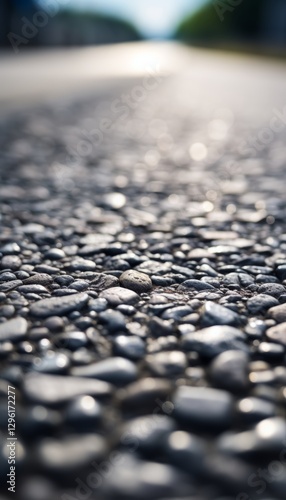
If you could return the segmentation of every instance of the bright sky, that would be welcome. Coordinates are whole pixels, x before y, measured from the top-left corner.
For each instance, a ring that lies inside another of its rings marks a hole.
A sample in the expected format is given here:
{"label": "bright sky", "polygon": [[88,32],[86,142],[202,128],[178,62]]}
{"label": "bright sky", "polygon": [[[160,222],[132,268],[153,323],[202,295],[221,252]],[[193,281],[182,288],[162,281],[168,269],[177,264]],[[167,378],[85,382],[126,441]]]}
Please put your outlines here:
{"label": "bright sky", "polygon": [[66,0],[62,3],[82,10],[93,9],[100,12],[111,13],[132,21],[141,31],[145,35],[151,37],[155,36],[162,37],[170,36],[176,26],[185,14],[195,10],[207,0]]}

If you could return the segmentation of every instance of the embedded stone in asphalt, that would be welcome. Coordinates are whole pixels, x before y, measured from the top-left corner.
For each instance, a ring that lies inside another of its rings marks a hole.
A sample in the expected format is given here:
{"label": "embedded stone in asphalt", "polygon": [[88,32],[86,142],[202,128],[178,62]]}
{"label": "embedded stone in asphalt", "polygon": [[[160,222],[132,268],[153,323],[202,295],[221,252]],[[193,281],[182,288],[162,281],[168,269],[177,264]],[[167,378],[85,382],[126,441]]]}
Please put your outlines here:
{"label": "embedded stone in asphalt", "polygon": [[257,424],[255,429],[235,434],[224,434],[218,441],[218,449],[224,453],[229,455],[233,455],[249,459],[254,458],[258,459],[266,458],[267,460],[276,458],[283,449],[283,442],[285,442],[286,434],[286,424],[284,419],[280,417],[276,417],[263,420]]}
{"label": "embedded stone in asphalt", "polygon": [[38,458],[38,465],[56,476],[60,476],[63,474],[78,474],[81,470],[81,468],[89,465],[92,461],[102,459],[105,455],[107,451],[106,442],[102,437],[93,433],[84,435],[65,436],[61,438],[43,440],[35,451]]}
{"label": "embedded stone in asphalt", "polygon": [[266,335],[270,342],[277,342],[285,346],[286,346],[286,322],[273,326],[266,331]]}
{"label": "embedded stone in asphalt", "polygon": [[212,384],[219,388],[235,392],[245,391],[249,385],[249,370],[248,366],[249,362],[249,357],[245,352],[236,350],[234,351],[226,351],[217,356],[213,361],[210,367],[210,377]]}
{"label": "embedded stone in asphalt", "polygon": [[38,285],[42,285],[46,286],[51,284],[53,282],[53,278],[48,274],[41,273],[37,273],[37,274],[31,276],[23,280],[23,284],[26,285],[30,285],[34,284]]}
{"label": "embedded stone in asphalt", "polygon": [[136,304],[139,300],[139,295],[133,291],[122,287],[113,287],[105,290],[100,293],[100,298],[102,298],[106,299],[111,306],[115,306],[115,307],[121,304],[126,304],[131,305]]}
{"label": "embedded stone in asphalt", "polygon": [[185,281],[179,286],[179,290],[187,289],[192,290],[200,291],[209,290],[215,290],[215,288],[214,286],[210,284],[199,280],[194,279],[190,279]]}
{"label": "embedded stone in asphalt", "polygon": [[259,294],[259,295],[251,297],[247,302],[247,307],[250,313],[253,314],[260,314],[264,313],[269,309],[279,304],[278,300],[274,297],[270,295],[264,294]]}
{"label": "embedded stone in asphalt", "polygon": [[96,378],[117,385],[125,385],[131,382],[135,381],[138,375],[138,371],[136,365],[131,361],[125,358],[117,357],[112,358],[103,360],[99,362],[90,364],[85,366],[75,367],[72,369],[72,373],[74,376],[81,377]]}
{"label": "embedded stone in asphalt", "polygon": [[0,324],[0,342],[10,341],[11,342],[17,342],[25,338],[28,326],[26,319],[22,317],[17,317]]}
{"label": "embedded stone in asphalt", "polygon": [[51,405],[57,405],[62,404],[78,396],[85,395],[89,395],[99,399],[104,398],[112,394],[112,386],[106,382],[99,380],[79,378],[68,376],[46,375],[35,373],[30,373],[25,376],[23,384],[23,392],[28,400],[38,404]]}
{"label": "embedded stone in asphalt", "polygon": [[182,337],[182,348],[186,351],[194,351],[198,353],[203,357],[212,358],[225,351],[230,350],[241,350],[247,352],[249,351],[248,347],[244,341],[246,340],[246,336],[242,331],[230,326],[223,325],[221,326],[214,326],[193,332],[189,333]]}
{"label": "embedded stone in asphalt", "polygon": [[30,309],[31,315],[42,318],[55,315],[62,315],[73,311],[82,309],[87,303],[90,297],[85,293],[81,293],[77,294],[66,295],[58,297],[54,297],[41,300],[33,303]]}
{"label": "embedded stone in asphalt", "polygon": [[286,303],[272,307],[268,312],[270,317],[271,317],[276,321],[279,323],[281,323],[286,322]]}
{"label": "embedded stone in asphalt", "polygon": [[130,420],[125,423],[123,427],[124,432],[120,434],[120,444],[127,447],[129,446],[131,441],[138,443],[138,449],[142,452],[152,453],[160,451],[164,445],[164,440],[167,439],[169,434],[176,429],[176,424],[172,418],[166,415],[160,415],[150,414],[152,415],[141,416]]}
{"label": "embedded stone in asphalt", "polygon": [[206,327],[216,325],[226,325],[239,326],[241,323],[241,319],[239,315],[233,311],[211,301],[207,301],[203,307],[201,313],[202,313],[201,318],[201,322],[202,326]]}
{"label": "embedded stone in asphalt", "polygon": [[178,430],[171,433],[166,441],[164,450],[172,464],[182,469],[188,473],[193,474],[201,473],[203,470],[205,458],[207,451],[205,442],[194,434],[179,430]]}
{"label": "embedded stone in asphalt", "polygon": [[137,293],[142,293],[150,291],[152,288],[152,282],[149,276],[145,274],[135,270],[126,270],[120,277],[120,282],[122,286],[128,289],[132,290]]}
{"label": "embedded stone in asphalt", "polygon": [[146,413],[161,409],[167,414],[172,413],[173,409],[173,404],[169,401],[167,399],[172,390],[172,385],[168,379],[145,378],[137,381],[127,387],[119,396],[120,405],[125,410],[146,414]]}
{"label": "embedded stone in asphalt", "polygon": [[227,428],[230,426],[233,418],[233,401],[232,397],[228,392],[216,389],[201,387],[196,387],[182,386],[177,389],[173,399],[174,407],[174,417],[189,427],[199,428],[205,431],[210,432]]}

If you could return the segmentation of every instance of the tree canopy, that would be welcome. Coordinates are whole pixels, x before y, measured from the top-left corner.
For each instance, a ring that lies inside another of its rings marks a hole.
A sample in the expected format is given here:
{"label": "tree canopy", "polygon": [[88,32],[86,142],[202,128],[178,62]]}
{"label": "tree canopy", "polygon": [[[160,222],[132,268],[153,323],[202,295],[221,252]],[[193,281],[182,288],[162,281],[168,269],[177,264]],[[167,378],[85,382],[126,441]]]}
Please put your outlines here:
{"label": "tree canopy", "polygon": [[203,42],[218,41],[234,41],[243,39],[248,40],[254,40],[259,38],[261,30],[263,11],[263,0],[251,0],[251,2],[244,1],[242,2],[236,1],[237,5],[228,0],[214,0],[201,8],[193,14],[184,19],[179,26],[176,34],[178,38],[184,41]]}

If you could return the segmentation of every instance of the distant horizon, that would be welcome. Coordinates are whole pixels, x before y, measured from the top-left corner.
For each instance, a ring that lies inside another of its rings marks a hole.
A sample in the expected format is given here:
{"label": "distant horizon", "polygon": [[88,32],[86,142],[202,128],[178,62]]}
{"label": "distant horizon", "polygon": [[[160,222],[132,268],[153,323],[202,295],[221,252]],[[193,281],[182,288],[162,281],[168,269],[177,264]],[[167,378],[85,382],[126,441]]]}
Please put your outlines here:
{"label": "distant horizon", "polygon": [[[116,16],[132,23],[142,35],[148,38],[170,38],[173,34],[180,21],[187,14],[195,11],[208,0],[143,0],[105,0],[66,0],[62,4],[63,7],[70,7],[82,11],[88,10]],[[43,4],[49,0],[40,0],[39,2]]]}

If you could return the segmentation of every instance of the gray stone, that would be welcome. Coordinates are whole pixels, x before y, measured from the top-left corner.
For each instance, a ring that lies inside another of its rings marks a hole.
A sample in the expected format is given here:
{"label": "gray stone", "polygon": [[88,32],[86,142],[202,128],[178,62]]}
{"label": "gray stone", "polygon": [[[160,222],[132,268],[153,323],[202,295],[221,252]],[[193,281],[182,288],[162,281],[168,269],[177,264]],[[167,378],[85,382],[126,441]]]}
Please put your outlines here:
{"label": "gray stone", "polygon": [[248,348],[244,341],[246,338],[245,334],[241,331],[231,326],[221,325],[223,326],[214,326],[191,333],[186,334],[182,339],[182,348],[187,351],[196,351],[201,355],[208,358],[212,358],[228,350],[240,350],[248,352]]}
{"label": "gray stone", "polygon": [[286,322],[273,326],[266,331],[266,335],[269,340],[273,342],[277,342],[285,346],[286,348]]}
{"label": "gray stone", "polygon": [[182,306],[178,306],[169,308],[164,311],[162,315],[162,319],[168,320],[171,319],[178,321],[182,318],[192,313],[193,309],[189,306],[188,305],[184,305]]}
{"label": "gray stone", "polygon": [[275,417],[277,413],[275,404],[269,401],[256,397],[250,397],[240,400],[237,405],[237,408],[239,419],[243,424],[249,425],[253,425],[263,420],[268,418]]}
{"label": "gray stone", "polygon": [[69,288],[77,291],[80,292],[84,291],[89,288],[90,284],[88,281],[84,280],[75,280],[70,286],[69,284]]}
{"label": "gray stone", "polygon": [[130,444],[136,443],[136,445],[141,452],[154,453],[162,450],[165,444],[165,441],[171,432],[175,430],[176,425],[173,419],[166,415],[157,415],[153,414],[151,415],[141,416],[133,419],[124,424],[123,429],[120,433],[120,445],[126,446],[128,448]]}
{"label": "gray stone", "polygon": [[268,311],[269,316],[279,323],[281,323],[286,322],[286,303],[273,307]]}
{"label": "gray stone", "polygon": [[190,474],[195,474],[202,473],[204,468],[204,461],[207,453],[206,444],[203,440],[194,435],[184,431],[174,431],[169,436],[166,442],[164,450],[169,460],[172,464]]}
{"label": "gray stone", "polygon": [[186,356],[183,352],[179,351],[171,351],[169,352],[161,352],[147,356],[146,361],[147,366],[152,375],[163,377],[168,377],[166,378],[182,375],[187,367],[187,360]]}
{"label": "gray stone", "polygon": [[84,332],[80,331],[67,331],[54,336],[54,343],[58,348],[67,349],[72,351],[76,351],[76,350],[86,346],[88,344],[88,340],[86,335]]}
{"label": "gray stone", "polygon": [[209,432],[225,429],[231,425],[233,417],[233,400],[231,396],[228,392],[216,389],[201,387],[180,386],[177,390],[173,398],[174,410],[174,417],[181,422],[191,428],[194,427]]}
{"label": "gray stone", "polygon": [[247,302],[247,307],[250,313],[253,314],[260,314],[264,313],[269,309],[279,304],[278,300],[270,295],[264,294],[260,294],[258,295],[250,298]]}
{"label": "gray stone", "polygon": [[153,412],[162,410],[166,414],[171,414],[173,410],[173,404],[169,401],[167,399],[171,393],[172,387],[171,383],[167,379],[144,378],[128,386],[124,392],[119,395],[120,404],[122,409],[136,412],[134,413],[144,414]]}
{"label": "gray stone", "polygon": [[203,307],[201,311],[201,323],[203,327],[206,327],[216,325],[228,325],[237,326],[241,324],[241,319],[239,315],[233,311],[211,301],[207,301]]}
{"label": "gray stone", "polygon": [[134,270],[128,270],[121,274],[119,279],[122,286],[135,292],[139,294],[149,292],[152,288],[152,281],[148,275],[138,271]]}
{"label": "gray stone", "polygon": [[112,386],[106,382],[99,380],[90,379],[67,376],[45,375],[37,373],[30,373],[25,376],[23,384],[23,391],[25,396],[28,400],[38,404],[51,405],[51,406],[65,403],[74,398],[83,395],[89,395],[101,399],[111,395],[112,390]]}
{"label": "gray stone", "polygon": [[1,313],[2,317],[7,318],[12,318],[13,315],[14,317],[15,311],[15,307],[11,304],[6,304],[1,307]]}
{"label": "gray stone", "polygon": [[27,320],[19,316],[13,319],[7,321],[3,323],[0,323],[0,342],[10,341],[11,342],[18,342],[22,340],[26,337],[28,326]]}
{"label": "gray stone", "polygon": [[79,432],[93,432],[96,427],[100,421],[102,417],[102,407],[93,397],[84,395],[74,399],[68,405],[65,414],[65,418],[66,422]]}
{"label": "gray stone", "polygon": [[198,280],[194,279],[191,279],[184,281],[179,287],[178,289],[181,290],[187,289],[188,290],[202,291],[207,290],[215,290],[215,287],[205,282]]}
{"label": "gray stone", "polygon": [[173,329],[172,325],[170,321],[165,321],[162,319],[155,316],[150,319],[149,324],[149,329],[152,336],[157,337],[173,334]]}
{"label": "gray stone", "polygon": [[0,252],[4,255],[9,255],[18,254],[22,251],[21,250],[20,246],[16,243],[15,242],[13,243],[8,243],[2,247],[0,248]]}
{"label": "gray stone", "polygon": [[133,291],[122,287],[113,287],[108,289],[101,292],[100,294],[100,298],[102,298],[106,299],[111,306],[115,306],[115,307],[121,304],[125,304],[132,305],[136,304],[139,300],[139,295]]}
{"label": "gray stone", "polygon": [[282,281],[286,280],[286,264],[284,264],[282,265],[277,267],[276,272],[276,274],[280,281]]}
{"label": "gray stone", "polygon": [[106,482],[107,494],[106,498],[110,499],[139,500],[152,499],[152,500],[172,498],[190,498],[194,491],[192,484],[174,467],[170,465],[156,462],[139,460],[134,453],[121,454],[120,460],[113,466],[112,473]]}
{"label": "gray stone", "polygon": [[44,322],[44,326],[49,330],[52,332],[57,332],[55,333],[61,332],[64,328],[64,321],[62,317],[56,316],[51,316],[47,318],[48,319]]}
{"label": "gray stone", "polygon": [[270,283],[265,283],[259,287],[258,292],[261,294],[265,294],[270,295],[276,298],[279,298],[286,290],[284,286],[280,284]]}
{"label": "gray stone", "polygon": [[34,270],[38,273],[45,274],[54,275],[52,274],[57,274],[59,273],[59,269],[56,267],[44,264],[40,264],[40,265],[35,266]]}
{"label": "gray stone", "polygon": [[0,275],[0,283],[3,282],[16,280],[17,279],[15,274],[10,272],[2,272]]}
{"label": "gray stone", "polygon": [[7,292],[14,289],[19,286],[22,285],[22,281],[20,280],[12,280],[0,284],[0,292]]}
{"label": "gray stone", "polygon": [[252,459],[257,458],[261,459],[264,458],[268,460],[279,457],[280,454],[286,439],[286,423],[284,419],[280,417],[276,417],[263,420],[257,424],[254,430],[247,431],[234,434],[223,435],[218,442],[218,449],[225,454],[234,455],[243,458]]}
{"label": "gray stone", "polygon": [[255,281],[253,277],[246,273],[238,273],[234,272],[226,275],[223,279],[223,283],[227,286],[232,284],[236,284],[240,287],[245,288],[255,283]]}
{"label": "gray stone", "polygon": [[35,451],[38,461],[38,465],[43,468],[46,472],[51,473],[58,477],[62,477],[63,474],[77,474],[84,468],[90,466],[91,462],[98,460],[102,460],[107,451],[107,447],[103,438],[92,433],[84,436],[67,436],[60,438],[43,440]]}
{"label": "gray stone", "polygon": [[66,373],[70,365],[70,360],[65,354],[61,353],[56,353],[51,351],[42,357],[36,358],[33,363],[33,370],[37,372],[43,373],[58,374]]}
{"label": "gray stone", "polygon": [[41,300],[31,305],[30,311],[32,315],[36,317],[45,318],[49,316],[58,315],[63,315],[73,311],[82,309],[87,303],[90,297],[85,293],[81,293],[79,294],[66,295],[59,297],[55,297]]}
{"label": "gray stone", "polygon": [[105,381],[117,385],[125,385],[137,379],[138,373],[137,368],[135,364],[129,360],[121,357],[114,357],[97,362],[86,366],[74,367],[71,372],[74,376],[79,377],[84,377],[93,378]]}
{"label": "gray stone", "polygon": [[170,271],[172,266],[173,265],[169,262],[158,262],[154,260],[147,260],[138,265],[136,270],[145,274],[152,275],[163,275]]}
{"label": "gray stone", "polygon": [[126,331],[125,317],[123,314],[118,311],[115,311],[111,309],[107,309],[106,311],[103,311],[99,313],[99,318],[106,328],[110,333],[118,333],[121,331]]}
{"label": "gray stone", "polygon": [[263,335],[267,327],[264,321],[257,319],[250,319],[245,328],[245,331],[250,338],[262,338]]}
{"label": "gray stone", "polygon": [[81,259],[77,259],[68,264],[68,268],[72,271],[91,271],[95,270],[96,266],[96,265],[93,261],[89,260]]}
{"label": "gray stone", "polygon": [[88,307],[90,311],[94,311],[98,313],[103,311],[107,309],[108,305],[108,303],[106,299],[102,298],[98,298],[89,301]]}
{"label": "gray stone", "polygon": [[24,294],[28,294],[32,293],[39,294],[45,293],[43,294],[49,294],[48,290],[44,286],[36,284],[31,284],[27,285],[23,285],[19,286],[17,291]]}
{"label": "gray stone", "polygon": [[140,337],[133,335],[134,336],[120,335],[114,339],[113,348],[115,354],[133,360],[138,360],[143,358],[146,350],[145,343]]}
{"label": "gray stone", "polygon": [[36,284],[37,285],[41,285],[45,286],[49,285],[53,282],[53,278],[48,274],[41,273],[37,273],[25,279],[23,282],[24,285],[32,285]]}
{"label": "gray stone", "polygon": [[94,276],[91,282],[92,288],[96,290],[96,291],[100,291],[118,286],[119,286],[119,281],[117,277],[110,275],[102,273],[94,273]]}
{"label": "gray stone", "polygon": [[239,392],[247,390],[249,386],[249,367],[248,369],[249,357],[245,352],[236,350],[234,351],[226,351],[217,356],[213,361],[210,367],[210,373],[209,373],[212,384],[222,389],[228,390],[231,392]]}
{"label": "gray stone", "polygon": [[58,248],[50,248],[45,254],[45,259],[54,260],[61,260],[66,257],[66,256],[63,250]]}
{"label": "gray stone", "polygon": [[14,255],[6,255],[4,256],[3,256],[1,261],[0,266],[2,269],[10,269],[14,271],[15,270],[19,269],[22,263],[21,259],[18,256]]}

